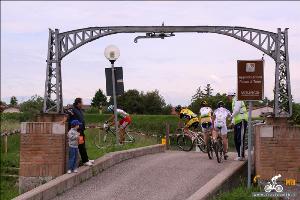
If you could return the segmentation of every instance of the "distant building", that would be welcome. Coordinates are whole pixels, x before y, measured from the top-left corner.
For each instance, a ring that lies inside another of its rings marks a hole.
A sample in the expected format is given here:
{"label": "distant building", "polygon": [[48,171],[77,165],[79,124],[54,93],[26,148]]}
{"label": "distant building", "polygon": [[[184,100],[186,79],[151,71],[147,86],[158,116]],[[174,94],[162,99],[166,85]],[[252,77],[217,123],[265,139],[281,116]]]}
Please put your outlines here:
{"label": "distant building", "polygon": [[4,113],[20,113],[20,108],[18,107],[8,107],[4,109],[3,112]]}
{"label": "distant building", "polygon": [[1,113],[8,107],[5,102],[0,101],[0,113]]}
{"label": "distant building", "polygon": [[172,107],[171,114],[172,115],[177,115],[176,110],[175,112],[175,107]]}
{"label": "distant building", "polygon": [[91,105],[82,105],[82,110],[86,111],[87,110],[91,108]]}
{"label": "distant building", "polygon": [[253,109],[252,113],[252,117],[254,118],[261,117],[262,114],[273,112],[273,108],[269,106],[264,106],[266,107],[262,107]]}

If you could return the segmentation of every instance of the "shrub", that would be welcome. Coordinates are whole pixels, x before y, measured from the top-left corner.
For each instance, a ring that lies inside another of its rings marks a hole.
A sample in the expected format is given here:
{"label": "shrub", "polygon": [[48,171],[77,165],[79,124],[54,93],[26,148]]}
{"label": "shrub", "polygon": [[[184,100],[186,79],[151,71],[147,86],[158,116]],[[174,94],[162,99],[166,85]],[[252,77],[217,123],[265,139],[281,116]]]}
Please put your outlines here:
{"label": "shrub", "polygon": [[30,113],[1,113],[1,121],[13,121],[24,122],[29,120],[30,118]]}
{"label": "shrub", "polygon": [[99,113],[99,109],[96,107],[91,107],[85,111],[85,113],[90,114],[95,114]]}
{"label": "shrub", "polygon": [[27,115],[28,115],[31,120],[38,114],[42,112],[43,104],[43,98],[39,96],[35,95],[36,96],[33,96],[28,100],[20,104],[20,110],[26,114]]}

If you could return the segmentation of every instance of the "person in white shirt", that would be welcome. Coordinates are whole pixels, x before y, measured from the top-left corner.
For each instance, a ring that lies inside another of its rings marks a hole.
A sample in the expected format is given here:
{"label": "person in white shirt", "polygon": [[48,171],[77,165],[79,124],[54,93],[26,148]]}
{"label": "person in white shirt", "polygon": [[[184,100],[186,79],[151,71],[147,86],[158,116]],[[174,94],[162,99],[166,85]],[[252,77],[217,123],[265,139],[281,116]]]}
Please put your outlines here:
{"label": "person in white shirt", "polygon": [[213,116],[213,124],[214,130],[219,134],[220,132],[223,141],[224,151],[224,156],[226,160],[228,158],[227,151],[228,153],[228,149],[227,128],[227,118],[230,118],[231,116],[231,112],[227,109],[224,107],[224,103],[221,101],[219,102],[218,103],[218,108],[214,111]]}

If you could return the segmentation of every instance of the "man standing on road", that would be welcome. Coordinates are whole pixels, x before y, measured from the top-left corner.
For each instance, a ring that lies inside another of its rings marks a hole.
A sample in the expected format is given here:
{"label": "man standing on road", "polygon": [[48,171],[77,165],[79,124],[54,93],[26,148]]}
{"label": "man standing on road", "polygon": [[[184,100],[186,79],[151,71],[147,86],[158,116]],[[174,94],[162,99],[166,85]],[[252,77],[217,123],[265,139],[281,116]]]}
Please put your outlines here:
{"label": "man standing on road", "polygon": [[229,101],[232,101],[232,123],[234,126],[234,139],[235,145],[238,155],[235,159],[236,160],[245,160],[245,136],[247,127],[248,115],[246,106],[244,102],[242,101],[238,101],[235,93],[234,92],[230,92],[229,91],[228,96]]}
{"label": "man standing on road", "polygon": [[94,160],[89,160],[88,157],[85,144],[85,133],[84,135],[85,127],[85,123],[84,116],[82,111],[82,107],[83,103],[81,98],[76,98],[73,104],[73,107],[68,109],[67,110],[66,112],[68,116],[66,117],[65,118],[63,122],[64,124],[67,120],[68,122],[68,130],[72,129],[71,128],[71,123],[73,120],[77,120],[81,123],[79,127],[78,131],[80,134],[79,143],[78,147],[79,151],[82,161],[83,164],[87,166],[91,166],[93,164]]}

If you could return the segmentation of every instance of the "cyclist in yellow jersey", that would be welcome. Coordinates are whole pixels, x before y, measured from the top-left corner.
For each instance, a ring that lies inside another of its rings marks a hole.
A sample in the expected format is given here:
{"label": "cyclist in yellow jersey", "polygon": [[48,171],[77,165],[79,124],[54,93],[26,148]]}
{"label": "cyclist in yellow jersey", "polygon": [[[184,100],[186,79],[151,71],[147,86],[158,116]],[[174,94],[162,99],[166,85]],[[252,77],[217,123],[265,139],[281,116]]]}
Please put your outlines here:
{"label": "cyclist in yellow jersey", "polygon": [[185,123],[184,129],[187,130],[191,128],[197,128],[199,124],[199,120],[197,115],[187,108],[183,108],[179,105],[175,107],[175,109],[176,113],[180,116],[178,117],[186,122]]}
{"label": "cyclist in yellow jersey", "polygon": [[207,144],[208,136],[209,134],[213,134],[213,138],[215,139],[216,138],[216,134],[212,131],[212,109],[211,109],[206,101],[202,101],[201,103],[201,107],[199,112],[200,116],[200,121],[202,129],[202,130],[204,137],[205,144]]}

